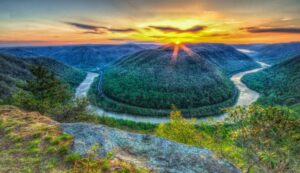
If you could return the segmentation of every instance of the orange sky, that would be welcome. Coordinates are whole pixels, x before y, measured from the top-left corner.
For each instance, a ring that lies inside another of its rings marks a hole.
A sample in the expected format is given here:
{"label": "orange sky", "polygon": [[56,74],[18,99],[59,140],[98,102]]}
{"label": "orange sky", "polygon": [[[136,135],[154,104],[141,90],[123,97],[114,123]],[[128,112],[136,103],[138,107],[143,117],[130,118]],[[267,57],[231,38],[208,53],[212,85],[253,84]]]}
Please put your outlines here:
{"label": "orange sky", "polygon": [[0,44],[5,45],[30,45],[75,44],[115,43],[132,42],[155,42],[159,43],[178,42],[212,42],[235,43],[268,43],[281,42],[300,41],[300,21],[298,13],[300,10],[300,3],[295,0],[288,0],[284,1],[276,0],[264,0],[266,1],[253,0],[203,1],[191,0],[180,1],[176,0],[154,1],[132,0],[103,0],[99,1],[89,0],[84,1],[76,0],[72,1],[68,0],[54,0],[50,2],[45,1],[29,0],[25,2],[21,2],[16,0],[1,0],[0,5]]}

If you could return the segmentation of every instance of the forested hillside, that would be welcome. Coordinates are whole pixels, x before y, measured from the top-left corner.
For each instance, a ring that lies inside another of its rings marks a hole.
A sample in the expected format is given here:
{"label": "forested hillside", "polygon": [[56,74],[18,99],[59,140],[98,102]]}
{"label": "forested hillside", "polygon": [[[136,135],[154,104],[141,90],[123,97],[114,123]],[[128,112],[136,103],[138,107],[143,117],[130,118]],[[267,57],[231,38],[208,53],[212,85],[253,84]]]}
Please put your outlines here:
{"label": "forested hillside", "polygon": [[147,111],[138,111],[142,108],[148,108],[152,110],[169,110],[173,104],[181,109],[185,109],[186,116],[195,116],[212,115],[222,113],[221,108],[233,105],[238,94],[236,89],[231,81],[219,70],[217,66],[211,63],[197,54],[191,56],[181,51],[175,61],[172,58],[172,49],[161,49],[145,50],[121,59],[113,64],[104,72],[103,87],[103,92],[105,96],[101,106],[121,112],[125,112],[135,114],[147,114]]}
{"label": "forested hillside", "polygon": [[286,105],[290,106],[300,103],[300,61],[300,55],[299,55],[292,58],[281,63],[259,72],[247,75],[241,80],[245,83],[251,88],[259,92],[262,96],[258,100],[259,103],[269,105],[275,105],[277,104],[282,105]]}
{"label": "forested hillside", "polygon": [[82,82],[85,77],[85,73],[69,66],[63,64],[55,60],[44,58],[28,58],[24,59],[19,57],[10,56],[1,54],[0,57],[0,97],[3,99],[9,97],[18,87],[20,85],[26,80],[30,80],[34,78],[31,72],[31,67],[43,66],[55,75],[59,79],[64,83],[69,85],[74,92],[76,86],[77,86]]}

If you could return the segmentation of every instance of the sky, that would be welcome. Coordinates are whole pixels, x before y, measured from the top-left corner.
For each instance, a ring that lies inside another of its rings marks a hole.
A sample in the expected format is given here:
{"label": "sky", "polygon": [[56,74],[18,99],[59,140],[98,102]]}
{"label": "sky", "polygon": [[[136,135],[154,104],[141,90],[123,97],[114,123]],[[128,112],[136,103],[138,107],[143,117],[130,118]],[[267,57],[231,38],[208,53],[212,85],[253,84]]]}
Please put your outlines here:
{"label": "sky", "polygon": [[50,0],[0,0],[0,46],[29,45],[53,45],[76,44],[114,44],[130,42],[153,43],[182,43],[187,42],[191,43],[212,42],[234,44],[257,43],[274,43],[283,42],[300,41],[300,0]]}

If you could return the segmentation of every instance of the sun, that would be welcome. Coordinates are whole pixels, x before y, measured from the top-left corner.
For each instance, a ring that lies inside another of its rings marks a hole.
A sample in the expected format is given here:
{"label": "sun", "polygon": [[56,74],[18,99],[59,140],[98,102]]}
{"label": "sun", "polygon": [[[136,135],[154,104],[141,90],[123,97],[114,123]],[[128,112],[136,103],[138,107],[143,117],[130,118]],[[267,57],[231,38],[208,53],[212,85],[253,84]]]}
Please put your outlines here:
{"label": "sun", "polygon": [[169,45],[174,48],[173,49],[172,57],[171,61],[174,63],[176,62],[178,55],[180,51],[181,50],[182,50],[191,57],[193,57],[194,52],[183,43],[181,41],[177,40]]}
{"label": "sun", "polygon": [[180,45],[181,43],[181,41],[177,40],[175,42],[176,45]]}

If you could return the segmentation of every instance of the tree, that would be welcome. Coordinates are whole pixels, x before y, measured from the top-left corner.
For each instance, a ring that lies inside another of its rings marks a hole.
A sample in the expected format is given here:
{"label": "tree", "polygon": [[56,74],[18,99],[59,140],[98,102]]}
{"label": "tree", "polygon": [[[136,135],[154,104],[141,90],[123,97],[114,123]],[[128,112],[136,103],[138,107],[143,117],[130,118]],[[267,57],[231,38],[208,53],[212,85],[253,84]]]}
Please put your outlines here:
{"label": "tree", "polygon": [[256,172],[276,173],[287,172],[296,172],[299,168],[299,159],[300,147],[299,143],[300,137],[300,120],[289,110],[285,108],[275,107],[269,107],[265,108],[255,105],[248,107],[239,107],[230,111],[230,119],[239,125],[239,127],[236,133],[236,143],[246,150],[245,156],[248,161],[247,172],[255,171]]}
{"label": "tree", "polygon": [[71,97],[68,87],[55,77],[53,73],[50,72],[45,68],[41,66],[31,68],[31,73],[34,75],[34,79],[28,80],[22,90],[13,95],[13,102],[18,106],[31,110],[36,110],[42,112],[46,112],[57,113],[62,111],[67,104]]}
{"label": "tree", "polygon": [[181,113],[177,108],[173,106],[172,110],[170,113],[170,122],[166,124],[160,124],[154,133],[158,136],[166,138],[172,140],[182,143],[191,145],[195,145],[195,144],[200,142],[199,133],[198,135],[197,130],[194,125],[196,120],[195,119],[189,120],[184,119],[181,115]]}

